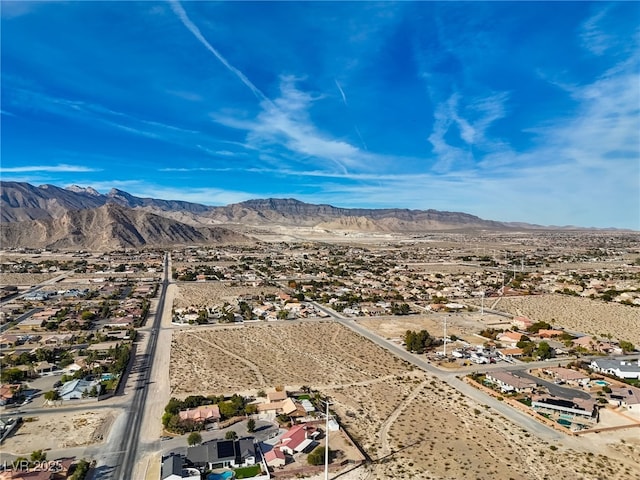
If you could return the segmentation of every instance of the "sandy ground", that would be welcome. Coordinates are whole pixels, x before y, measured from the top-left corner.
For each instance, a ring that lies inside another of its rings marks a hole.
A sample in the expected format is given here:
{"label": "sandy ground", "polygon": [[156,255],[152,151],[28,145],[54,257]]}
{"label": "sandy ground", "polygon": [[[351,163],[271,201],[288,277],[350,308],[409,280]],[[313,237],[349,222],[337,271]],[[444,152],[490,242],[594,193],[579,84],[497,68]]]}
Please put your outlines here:
{"label": "sandy ground", "polygon": [[545,321],[572,331],[577,331],[592,335],[602,336],[610,333],[615,339],[631,341],[636,346],[640,345],[640,308],[611,302],[607,303],[586,298],[549,294],[549,295],[514,297],[507,297],[501,298],[495,309],[515,315],[524,315],[534,321]]}
{"label": "sandy ground", "polygon": [[566,437],[552,444],[539,439],[485,406],[475,402],[433,376],[408,366],[385,351],[332,322],[300,322],[261,325],[231,329],[212,328],[177,332],[172,340],[171,381],[173,393],[179,395],[241,392],[278,385],[308,385],[329,395],[342,422],[375,462],[371,465],[359,468],[339,477],[348,480],[401,478],[422,479],[542,479],[549,478],[580,479],[640,479],[640,464],[635,460],[640,453],[640,429],[634,428],[611,433],[589,434],[578,437]]}
{"label": "sandy ground", "polygon": [[106,437],[112,422],[117,414],[116,410],[101,410],[100,412],[66,413],[48,413],[26,418],[34,418],[34,421],[24,421],[15,434],[6,439],[2,447],[3,451],[18,454],[30,454],[33,450],[44,449],[59,449],[101,443]]}
{"label": "sandy ground", "polygon": [[307,385],[319,388],[323,386],[347,384],[370,380],[408,370],[406,364],[381,348],[334,322],[311,321],[303,322],[265,324],[231,328],[209,328],[195,329],[175,333],[172,342],[170,369],[171,375],[171,391],[173,396],[186,396],[190,394],[229,394],[279,385]]}
{"label": "sandy ground", "polygon": [[21,273],[0,273],[0,285],[29,286],[39,284],[58,276],[63,272],[54,272],[50,273],[41,274]]}
{"label": "sandy ground", "polygon": [[226,301],[230,302],[235,302],[240,295],[256,295],[272,293],[276,293],[281,290],[274,287],[262,286],[258,287],[238,286],[233,286],[220,282],[212,282],[198,283],[200,282],[187,283],[181,282],[179,286],[175,299],[174,305],[177,309],[192,306],[197,306],[208,307]]}
{"label": "sandy ground", "polygon": [[507,326],[511,324],[504,322],[505,318],[485,313],[482,317],[479,312],[466,313],[398,316],[392,316],[369,318],[358,318],[357,322],[373,332],[388,339],[401,339],[407,330],[417,331],[425,328],[432,336],[442,338],[444,331],[444,319],[447,319],[447,336],[455,335],[473,344],[481,344],[487,340],[474,336],[489,325],[494,326],[503,323]]}

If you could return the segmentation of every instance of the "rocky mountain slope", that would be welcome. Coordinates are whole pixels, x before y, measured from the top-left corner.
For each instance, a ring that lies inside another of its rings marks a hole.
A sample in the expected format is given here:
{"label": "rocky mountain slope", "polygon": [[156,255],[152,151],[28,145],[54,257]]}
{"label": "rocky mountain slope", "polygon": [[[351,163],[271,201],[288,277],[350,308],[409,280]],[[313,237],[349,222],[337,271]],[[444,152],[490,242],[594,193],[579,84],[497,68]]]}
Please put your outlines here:
{"label": "rocky mountain slope", "polygon": [[226,206],[214,207],[188,202],[137,197],[113,188],[106,196],[90,188],[72,186],[65,189],[51,185],[33,186],[26,183],[0,182],[0,209],[2,222],[12,222],[42,219],[55,219],[72,210],[91,209],[110,204],[114,204],[138,210],[143,210],[184,223],[196,226],[220,224],[238,224],[256,226],[267,226],[271,225],[315,227],[330,230],[334,229],[359,231],[410,232],[475,228],[488,229],[511,229],[510,225],[500,222],[484,220],[470,214],[429,210],[385,209],[352,209],[310,204],[293,199],[267,199],[251,200]]}
{"label": "rocky mountain slope", "polygon": [[[11,182],[0,182],[0,217],[2,224],[2,245],[7,246],[46,246],[100,248],[110,246],[139,246],[149,244],[182,244],[215,241],[234,241],[235,232],[213,228],[225,226],[234,230],[249,231],[254,227],[261,231],[301,228],[318,232],[344,232],[423,233],[435,231],[472,230],[509,230],[556,229],[522,223],[509,223],[487,220],[465,213],[430,210],[339,208],[334,206],[309,204],[293,199],[261,199],[214,207],[189,202],[137,197],[121,190],[113,189],[104,195],[89,187],[72,186],[65,188],[52,185],[33,186],[27,183]],[[247,237],[238,236],[236,240],[241,241]]]}
{"label": "rocky mountain slope", "polygon": [[0,244],[4,247],[18,247],[81,248],[93,250],[105,250],[127,247],[134,248],[150,245],[156,246],[248,242],[248,238],[225,228],[217,227],[196,227],[141,210],[136,210],[111,203],[95,208],[68,211],[56,218],[47,218],[18,222],[3,222],[0,226]]}

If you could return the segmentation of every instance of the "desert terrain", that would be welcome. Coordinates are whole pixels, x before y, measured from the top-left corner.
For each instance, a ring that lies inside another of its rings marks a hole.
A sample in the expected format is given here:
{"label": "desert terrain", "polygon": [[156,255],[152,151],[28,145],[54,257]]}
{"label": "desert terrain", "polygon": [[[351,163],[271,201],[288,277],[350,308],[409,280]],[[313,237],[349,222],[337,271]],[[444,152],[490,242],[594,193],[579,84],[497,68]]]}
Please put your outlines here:
{"label": "desert terrain", "polygon": [[27,454],[35,450],[63,449],[100,443],[105,440],[110,427],[117,414],[115,410],[102,410],[98,412],[64,413],[56,413],[53,407],[52,412],[31,417],[26,417],[16,433],[7,438],[1,447],[4,452]]}
{"label": "desert terrain", "polygon": [[[514,478],[619,479],[640,478],[640,465],[634,460],[640,452],[638,429],[623,430],[614,434],[591,434],[579,437],[567,437],[553,443],[540,440],[490,409],[468,398],[437,378],[409,366],[382,349],[336,323],[324,321],[309,321],[226,328],[203,328],[176,332],[173,337],[171,356],[171,395],[182,397],[192,394],[246,393],[280,384],[292,388],[307,385],[329,396],[343,424],[373,460],[372,464],[354,471],[343,478],[355,479],[415,478],[420,479],[507,479]],[[374,320],[365,320],[379,329]]]}
{"label": "desert terrain", "polygon": [[604,336],[609,334],[616,339],[629,341],[636,345],[640,345],[640,308],[611,302],[607,303],[602,301],[557,294],[514,297],[502,297],[493,308],[515,315],[525,316],[534,321],[545,321],[555,326],[559,326],[571,331],[576,331],[598,336]]}
{"label": "desert terrain", "polygon": [[409,369],[405,362],[336,323],[324,321],[282,322],[241,327],[223,327],[192,329],[175,333],[172,342],[170,370],[172,396],[186,396],[192,394],[229,394],[281,385],[322,387],[356,383],[405,372]]}
{"label": "desert terrain", "polygon": [[232,286],[226,283],[220,282],[208,282],[204,283],[181,283],[174,302],[175,308],[186,308],[192,306],[207,306],[219,302],[233,302],[241,295],[249,295],[274,294],[281,290],[274,287],[264,286],[257,287],[241,286]]}

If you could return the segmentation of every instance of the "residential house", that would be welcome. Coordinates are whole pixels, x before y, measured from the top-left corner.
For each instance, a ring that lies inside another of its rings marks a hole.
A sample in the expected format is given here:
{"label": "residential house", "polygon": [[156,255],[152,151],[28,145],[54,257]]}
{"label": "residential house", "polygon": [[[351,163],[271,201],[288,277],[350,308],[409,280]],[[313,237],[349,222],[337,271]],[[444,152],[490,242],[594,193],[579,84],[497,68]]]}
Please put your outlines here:
{"label": "residential house", "polygon": [[183,457],[179,455],[171,455],[162,459],[160,480],[201,480],[201,473],[197,469],[185,467]]}
{"label": "residential house", "polygon": [[565,399],[544,394],[546,395],[532,395],[532,408],[537,411],[559,413],[567,415],[577,416],[592,419],[597,417],[597,412],[596,401],[593,399],[580,399],[576,398],[570,399]]}
{"label": "residential house", "polygon": [[502,343],[509,343],[515,345],[521,340],[524,335],[522,333],[510,331],[506,331],[497,336],[496,340]]}
{"label": "residential house", "polygon": [[11,403],[14,401],[14,394],[18,386],[14,385],[2,384],[0,387],[0,407]]}
{"label": "residential house", "polygon": [[76,380],[69,381],[63,384],[60,388],[59,392],[61,400],[66,400],[79,399],[83,398],[83,394],[87,393],[95,386],[99,392],[100,386],[100,381],[90,381],[82,379],[74,379]]}
{"label": "residential house", "polygon": [[269,392],[267,394],[267,398],[268,402],[275,402],[282,401],[289,397],[287,397],[287,395],[286,391],[282,390],[283,391],[279,391],[275,390],[277,391]]}
{"label": "residential house", "polygon": [[273,402],[258,404],[257,407],[258,412],[263,413],[269,413],[277,415],[282,414],[286,415],[290,415],[297,411],[297,407],[294,402],[291,398],[286,398],[285,400]]}
{"label": "residential house", "polygon": [[186,458],[194,465],[201,468],[210,470],[216,468],[248,466],[256,464],[256,452],[253,437],[246,437],[235,440],[213,440],[197,446],[188,447]]}
{"label": "residential house", "polygon": [[486,373],[486,380],[498,386],[503,393],[517,392],[518,393],[531,393],[536,386],[534,381],[520,377],[510,371],[504,370],[497,370]]}
{"label": "residential house", "polygon": [[37,363],[34,365],[34,370],[36,373],[41,375],[45,373],[49,373],[53,371],[56,367],[56,365],[48,362],[46,361],[42,361]]}
{"label": "residential house", "polygon": [[523,349],[513,347],[515,348],[505,348],[497,350],[498,355],[504,360],[509,361],[522,357],[524,353]]}
{"label": "residential house", "polygon": [[65,334],[57,334],[43,335],[39,341],[40,344],[45,345],[55,345],[59,346],[65,344],[69,344],[73,342],[75,338],[75,335],[71,333]]}
{"label": "residential house", "polygon": [[556,380],[568,383],[568,384],[579,385],[584,384],[589,381],[589,375],[580,371],[575,370],[563,367],[552,367],[544,369],[544,372],[549,374],[553,376]]}
{"label": "residential house", "polygon": [[286,462],[286,458],[285,454],[279,448],[274,448],[264,454],[264,459],[268,466],[274,468],[281,467],[285,466]]}
{"label": "residential house", "polygon": [[576,347],[582,347],[588,350],[597,352],[606,353],[612,353],[616,348],[616,346],[609,342],[605,342],[595,339],[590,336],[584,336],[573,340],[572,345]]}
{"label": "residential house", "polygon": [[289,429],[281,438],[279,443],[275,446],[283,452],[292,456],[295,453],[304,451],[314,444],[316,442],[310,436],[316,431],[315,427],[302,424],[298,424]]}
{"label": "residential house", "polygon": [[180,420],[190,420],[199,423],[205,423],[218,422],[221,418],[219,409],[218,405],[206,405],[184,411],[180,411],[179,414]]}
{"label": "residential house", "polygon": [[513,318],[511,323],[516,327],[521,330],[526,330],[534,323],[533,321],[526,317],[520,316],[518,316]]}
{"label": "residential house", "polygon": [[543,338],[551,338],[555,337],[562,336],[565,332],[561,330],[545,329],[540,329],[537,334],[538,337]]}
{"label": "residential house", "polygon": [[594,371],[611,375],[624,379],[640,379],[640,360],[631,361],[627,360],[598,359],[591,361],[590,368]]}
{"label": "residential house", "polygon": [[609,402],[619,406],[624,406],[627,408],[627,412],[636,416],[640,417],[640,388],[631,386],[626,386],[622,387],[611,387],[611,392],[609,395],[610,399]]}

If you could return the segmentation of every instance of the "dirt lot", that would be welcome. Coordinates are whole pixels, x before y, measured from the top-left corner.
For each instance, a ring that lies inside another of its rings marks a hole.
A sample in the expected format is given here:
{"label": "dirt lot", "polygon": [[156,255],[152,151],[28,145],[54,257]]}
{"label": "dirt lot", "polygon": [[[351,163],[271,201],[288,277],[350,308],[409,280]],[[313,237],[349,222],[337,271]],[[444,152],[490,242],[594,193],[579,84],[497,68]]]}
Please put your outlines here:
{"label": "dirt lot", "polygon": [[608,435],[604,433],[565,438],[554,445],[536,438],[491,410],[469,399],[433,376],[409,367],[389,353],[333,322],[293,322],[224,329],[212,328],[176,332],[172,343],[171,364],[172,395],[178,395],[245,392],[281,384],[291,386],[307,385],[331,396],[334,409],[350,432],[374,460],[374,465],[360,468],[341,478],[383,479],[396,478],[429,479],[504,479],[517,478],[541,480],[547,478],[582,479],[619,479],[640,478],[640,466],[635,460],[640,453],[639,429],[627,429]]}
{"label": "dirt lot", "polygon": [[388,339],[401,339],[407,330],[426,330],[433,336],[442,338],[443,334],[444,319],[447,318],[447,336],[455,335],[472,344],[481,344],[487,340],[474,336],[488,325],[495,326],[503,323],[507,329],[511,322],[504,322],[505,318],[495,315],[485,314],[481,317],[480,312],[465,313],[417,315],[368,318],[358,318],[356,321],[368,329]]}
{"label": "dirt lot", "polygon": [[220,282],[212,282],[200,283],[195,282],[191,283],[180,283],[177,295],[175,296],[174,306],[178,308],[183,308],[191,306],[209,306],[226,301],[231,302],[235,301],[239,295],[255,295],[272,293],[276,293],[280,290],[274,287],[262,286],[258,287],[238,286],[230,286],[229,284]]}
{"label": "dirt lot", "polygon": [[62,272],[54,272],[52,273],[41,273],[37,274],[25,273],[2,273],[0,276],[0,285],[29,286],[41,283],[60,275]]}
{"label": "dirt lot", "polygon": [[505,297],[500,300],[495,309],[515,315],[524,315],[534,321],[545,321],[572,331],[577,331],[593,335],[611,334],[615,339],[631,341],[635,346],[640,345],[640,308],[620,304],[612,302],[608,303],[601,301],[564,295],[550,295],[537,296]]}
{"label": "dirt lot", "polygon": [[102,442],[106,437],[109,428],[116,414],[115,410],[109,410],[97,412],[88,412],[75,414],[69,413],[49,413],[25,418],[25,420],[33,417],[34,421],[24,421],[15,433],[6,439],[2,447],[3,451],[19,454],[27,454],[39,449],[57,449],[87,445]]}
{"label": "dirt lot", "polygon": [[387,375],[405,372],[408,368],[404,362],[340,325],[332,322],[311,321],[307,322],[276,323],[232,328],[194,329],[175,333],[172,342],[170,369],[172,395],[186,396],[193,393],[212,394],[228,394],[278,385],[297,386],[307,385],[317,388],[325,386],[348,384],[376,379]]}

